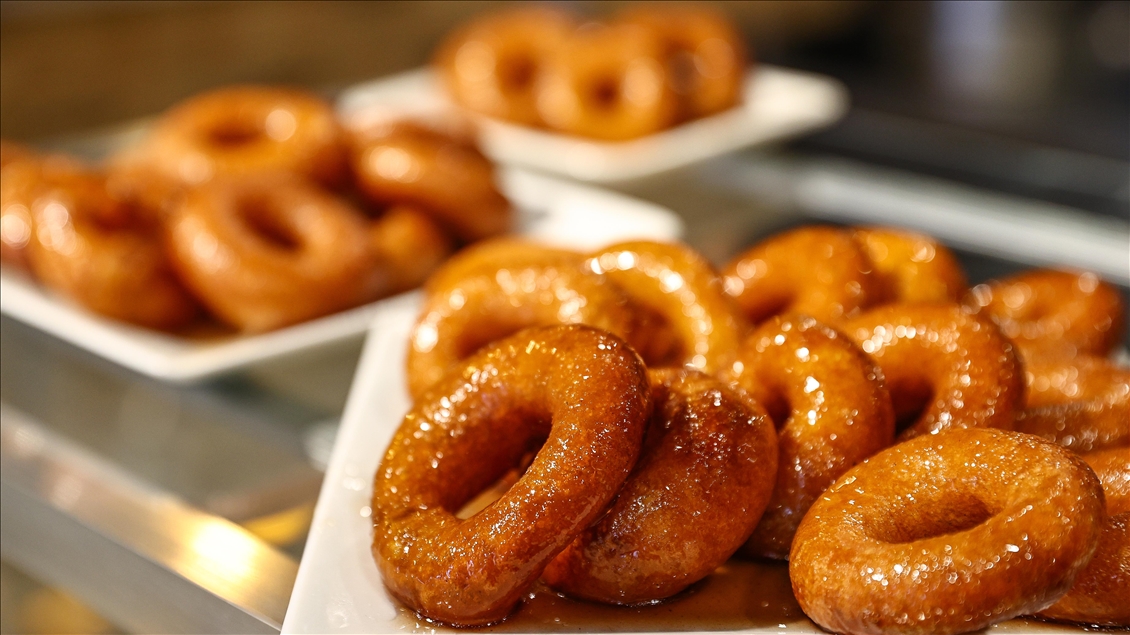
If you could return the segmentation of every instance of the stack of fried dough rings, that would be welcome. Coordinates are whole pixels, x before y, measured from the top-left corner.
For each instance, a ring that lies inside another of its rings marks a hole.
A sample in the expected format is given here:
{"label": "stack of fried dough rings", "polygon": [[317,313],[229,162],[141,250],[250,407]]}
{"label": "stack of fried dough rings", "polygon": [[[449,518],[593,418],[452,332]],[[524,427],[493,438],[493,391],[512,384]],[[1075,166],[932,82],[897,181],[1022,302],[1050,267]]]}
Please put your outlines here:
{"label": "stack of fried dough rings", "polygon": [[329,104],[314,94],[292,89],[247,86],[220,89],[191,98],[168,111],[153,124],[144,139],[93,168],[65,155],[42,155],[15,144],[3,143],[1,211],[4,265],[24,269],[45,286],[100,314],[149,328],[173,331],[189,330],[204,314],[238,331],[262,333],[384,297],[419,285],[457,246],[506,232],[512,223],[511,206],[495,187],[493,167],[466,133],[440,131],[412,121],[392,121],[358,130],[345,129]]}
{"label": "stack of fried dough rings", "polygon": [[741,102],[746,60],[743,42],[726,18],[701,6],[656,4],[627,9],[604,23],[576,21],[573,16],[553,8],[523,7],[480,17],[452,34],[437,51],[434,63],[452,100],[474,112],[528,126],[544,127],[570,134],[613,141],[637,138],[668,128],[681,122],[719,113]]}
{"label": "stack of fried dough rings", "polygon": [[748,250],[718,273],[701,255],[680,244],[626,241],[586,255],[506,237],[480,243],[453,257],[431,277],[408,345],[407,376],[413,403],[374,476],[372,552],[389,592],[428,620],[471,627],[505,619],[535,582],[584,601],[629,605],[660,602],[708,575],[733,555],[788,561],[793,593],[804,612],[823,628],[844,633],[962,633],[1018,616],[1108,625],[1130,625],[1130,371],[1109,361],[1125,319],[1119,292],[1090,273],[1034,271],[968,288],[955,256],[930,237],[893,229],[813,226],[781,233]]}

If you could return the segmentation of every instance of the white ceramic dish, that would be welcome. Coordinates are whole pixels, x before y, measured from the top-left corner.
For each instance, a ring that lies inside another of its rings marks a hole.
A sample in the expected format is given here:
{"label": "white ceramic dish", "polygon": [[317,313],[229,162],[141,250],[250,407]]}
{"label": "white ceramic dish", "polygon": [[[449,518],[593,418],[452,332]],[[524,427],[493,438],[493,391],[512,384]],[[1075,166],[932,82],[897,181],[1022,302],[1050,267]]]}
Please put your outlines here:
{"label": "white ceramic dish", "polygon": [[[220,374],[257,362],[364,334],[377,311],[388,299],[261,335],[235,335],[213,340],[191,339],[139,328],[97,316],[11,271],[0,273],[0,311],[102,357],[143,374],[170,381],[189,382]],[[627,238],[677,239],[682,233],[682,223],[671,211],[636,199],[516,169],[500,170],[500,187],[520,211],[518,233],[550,243],[584,249]]]}
{"label": "white ceramic dish", "polygon": [[[747,74],[743,102],[739,107],[642,138],[624,142],[602,142],[510,124],[480,116],[472,117],[481,126],[481,142],[486,153],[501,163],[525,166],[586,181],[614,182],[652,175],[746,147],[780,140],[830,125],[847,112],[848,100],[847,90],[836,79],[763,64]],[[421,69],[365,83],[346,91],[339,100],[339,109],[346,121],[360,126],[371,120],[406,114],[433,118],[456,109],[444,94],[433,71]]]}
{"label": "white ceramic dish", "polygon": [[[388,597],[370,553],[371,530],[370,519],[371,481],[380,459],[411,403],[405,388],[404,365],[408,336],[418,310],[418,295],[392,300],[381,307],[365,346],[329,462],[282,630],[286,633],[387,633],[453,631],[421,620]],[[541,590],[504,623],[481,630],[503,632],[667,632],[824,633],[801,613],[791,592],[786,566],[732,561],[694,589],[667,603],[649,607],[623,608],[573,602]],[[992,630],[1011,633],[1058,633],[1078,631],[1063,626],[1025,620],[1014,620],[994,626]]]}

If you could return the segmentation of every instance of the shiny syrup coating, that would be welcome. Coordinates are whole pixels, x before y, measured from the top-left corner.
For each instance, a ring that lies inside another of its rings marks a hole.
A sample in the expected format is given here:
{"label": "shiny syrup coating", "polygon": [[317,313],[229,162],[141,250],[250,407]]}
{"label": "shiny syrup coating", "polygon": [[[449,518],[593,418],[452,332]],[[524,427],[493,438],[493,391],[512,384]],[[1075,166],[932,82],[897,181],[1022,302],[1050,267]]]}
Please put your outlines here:
{"label": "shiny syrup coating", "polygon": [[902,430],[900,440],[955,428],[980,427],[1011,429],[1016,412],[1023,406],[1024,380],[1021,367],[1012,345],[992,322],[966,313],[957,305],[888,305],[870,311],[844,325],[843,330],[880,366]]}
{"label": "shiny syrup coating", "polygon": [[796,528],[814,500],[850,467],[894,443],[895,420],[892,406],[878,367],[848,338],[808,316],[774,317],[753,331],[743,346],[730,379],[768,409],[778,423],[780,456],[775,489],[767,510],[742,551],[747,555],[786,560]]}
{"label": "shiny syrup coating", "polygon": [[741,102],[746,68],[746,54],[743,40],[725,16],[703,5],[650,3],[630,7],[618,14],[614,21],[638,25],[658,33],[662,39],[666,48],[668,72],[680,103],[680,119],[692,119],[709,115],[731,108]]}
{"label": "shiny syrup coating", "polygon": [[547,57],[569,37],[577,25],[570,16],[558,10],[544,7],[523,7],[503,11],[477,19],[450,35],[437,51],[434,62],[446,89],[453,100],[469,110],[500,119],[530,126],[542,124],[537,108],[537,86]]}
{"label": "shiny syrup coating", "polygon": [[372,201],[382,205],[402,203],[412,205],[432,215],[434,219],[463,241],[474,241],[504,233],[510,229],[513,221],[513,211],[508,200],[500,193],[495,183],[494,165],[472,142],[440,132],[413,122],[403,121],[357,132],[353,137],[351,161],[360,191]]}
{"label": "shiny syrup coating", "polygon": [[1040,357],[1069,358],[1079,355],[1106,356],[1121,340],[1125,311],[1119,293],[1095,274],[1045,270],[1035,270],[974,287],[964,301],[967,310],[987,316],[997,322],[1006,336],[1013,340],[1026,358],[1033,359]]}
{"label": "shiny syrup coating", "polygon": [[955,256],[945,247],[932,238],[922,234],[887,228],[856,229],[852,235],[863,248],[874,266],[876,276],[882,289],[882,302],[917,304],[926,303],[949,303],[958,302],[966,292],[967,286],[965,275]]}
{"label": "shiny syrup coating", "polygon": [[1130,511],[1130,446],[1122,446],[1083,455],[1083,458],[1093,470],[1103,486],[1108,514],[1114,515]]}
{"label": "shiny syrup coating", "polygon": [[1015,430],[1040,436],[1081,453],[1130,444],[1130,371],[1099,357],[1080,356],[1069,360],[1039,358],[1028,362],[1025,367],[1027,390],[1027,406],[1017,415]]}
{"label": "shiny syrup coating", "polygon": [[772,421],[761,408],[707,374],[688,369],[654,369],[649,372],[653,410],[640,459],[607,514],[574,541],[544,569],[543,578],[552,588],[574,597],[611,604],[639,604],[667,598],[712,573],[742,544],[762,515],[774,487],[777,463],[777,443]]}
{"label": "shiny syrup coating", "polygon": [[233,180],[219,179],[193,189],[171,216],[166,228],[172,259],[183,280],[218,318],[240,330],[252,332],[266,331],[324,315],[371,299],[387,286],[387,272],[379,268],[368,240],[367,221],[357,210],[312,184],[281,174],[262,174]]}
{"label": "shiny syrup coating", "polygon": [[[647,372],[636,353],[613,335],[582,326],[560,326],[526,330],[477,353],[422,396],[401,423],[375,475],[373,502],[373,554],[388,590],[424,617],[454,625],[480,625],[504,619],[549,562],[606,509],[637,460],[651,407]],[[464,521],[454,515],[464,504],[519,463],[524,454],[538,452],[523,476],[500,499]]]}
{"label": "shiny syrup coating", "polygon": [[493,275],[501,269],[534,266],[572,264],[580,265],[585,257],[579,252],[551,247],[526,238],[511,236],[503,236],[483,240],[462,249],[446,261],[425,283],[425,290],[430,293],[445,292],[466,278],[485,273]]}
{"label": "shiny syrup coating", "polygon": [[635,241],[613,245],[592,255],[587,265],[593,272],[604,275],[621,288],[636,302],[662,317],[675,337],[680,358],[673,365],[686,366],[711,373],[725,370],[739,346],[746,326],[744,320],[730,298],[724,294],[719,277],[711,266],[703,257],[684,245],[644,241]]}
{"label": "shiny syrup coating", "polygon": [[881,289],[872,270],[873,266],[861,247],[846,232],[832,227],[812,226],[789,231],[772,237],[741,254],[723,270],[725,292],[734,298],[748,319],[756,324],[774,315],[796,312],[809,315],[823,322],[834,325],[853,317],[880,297]]}
{"label": "shiny syrup coating", "polygon": [[4,211],[3,225],[11,230],[13,213],[28,222],[24,258],[37,279],[46,286],[72,299],[92,311],[113,318],[155,329],[174,330],[192,321],[198,314],[199,306],[176,277],[161,242],[159,230],[144,214],[136,214],[111,196],[107,189],[105,176],[60,156],[18,162],[5,168],[0,205]]}
{"label": "shiny syrup coating", "polygon": [[570,134],[610,141],[622,141],[645,136],[669,127],[677,120],[679,104],[666,65],[666,48],[659,34],[635,25],[622,23],[606,25],[591,23],[577,30],[547,56],[538,82],[537,108],[542,121],[549,127]]}
{"label": "shiny syrup coating", "polygon": [[790,557],[790,576],[795,596],[807,615],[828,630],[841,633],[960,633],[979,629],[1015,616],[1042,610],[1064,594],[1094,553],[1104,518],[1102,488],[1093,473],[1075,453],[1033,436],[991,429],[957,429],[908,441],[887,449],[848,471],[813,504],[797,531]]}
{"label": "shiny syrup coating", "polygon": [[419,318],[410,336],[407,360],[407,374],[410,394],[418,397],[462,359],[484,345],[527,327],[563,324],[587,324],[623,337],[630,335],[636,323],[636,315],[624,293],[604,277],[593,273],[576,260],[565,260],[556,264],[507,266],[499,264],[493,269],[482,269],[457,283],[439,285],[427,295]]}
{"label": "shiny syrup coating", "polygon": [[1103,525],[1095,553],[1085,569],[1078,575],[1071,590],[1052,606],[1038,613],[1038,617],[1091,624],[1130,627],[1130,572],[1130,512],[1122,512],[1108,517]]}
{"label": "shiny syrup coating", "polygon": [[199,94],[173,107],[160,118],[140,147],[130,150],[133,159],[147,162],[174,179],[195,185],[219,176],[241,176],[264,172],[288,172],[329,185],[340,184],[346,175],[345,142],[331,105],[313,93],[294,89],[260,86],[233,86]]}

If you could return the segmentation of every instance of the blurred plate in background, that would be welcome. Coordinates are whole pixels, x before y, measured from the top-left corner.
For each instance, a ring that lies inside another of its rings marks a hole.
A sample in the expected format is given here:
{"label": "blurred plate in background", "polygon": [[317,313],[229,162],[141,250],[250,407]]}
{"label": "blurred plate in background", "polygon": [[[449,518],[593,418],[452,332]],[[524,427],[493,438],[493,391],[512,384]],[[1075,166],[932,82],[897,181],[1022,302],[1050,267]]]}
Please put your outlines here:
{"label": "blurred plate in background", "polygon": [[[782,140],[831,125],[847,112],[848,93],[841,83],[830,77],[761,64],[747,74],[743,102],[739,107],[635,140],[620,142],[604,142],[511,124],[471,114],[482,130],[480,141],[486,153],[500,163],[518,165],[592,182],[618,182],[663,172],[746,147]],[[444,95],[435,73],[424,68],[359,85],[342,94],[338,107],[345,121],[358,126],[387,117],[414,115],[427,117],[442,116],[457,109]]]}

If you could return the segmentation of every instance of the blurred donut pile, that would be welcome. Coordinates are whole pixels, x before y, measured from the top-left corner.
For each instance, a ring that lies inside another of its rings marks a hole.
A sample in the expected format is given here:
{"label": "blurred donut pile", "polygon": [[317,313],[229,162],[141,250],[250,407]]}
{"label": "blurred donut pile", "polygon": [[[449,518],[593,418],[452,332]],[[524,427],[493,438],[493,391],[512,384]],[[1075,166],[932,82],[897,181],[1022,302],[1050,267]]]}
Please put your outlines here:
{"label": "blurred donut pile", "polygon": [[806,615],[829,631],[849,633],[962,633],[1022,615],[1094,624],[1130,626],[1130,372],[1107,359],[1120,346],[1125,313],[1118,291],[1089,272],[1033,271],[972,287],[951,251],[928,236],[887,228],[814,227],[773,235],[718,271],[685,245],[628,241],[589,254],[546,248],[513,237],[485,241],[451,258],[426,282],[424,304],[409,339],[406,379],[414,401],[376,471],[372,501],[373,555],[389,592],[424,618],[463,627],[504,620],[536,583],[585,601],[626,605],[659,603],[709,575],[733,555],[788,561],[793,593]]}
{"label": "blurred donut pile", "polygon": [[456,246],[508,231],[512,221],[511,206],[494,185],[494,169],[469,136],[441,132],[411,121],[390,122],[361,130],[347,130],[339,123],[330,104],[310,92],[272,87],[230,87],[199,95],[171,108],[152,125],[143,140],[94,167],[69,156],[37,153],[20,145],[4,142],[0,208],[4,265],[26,270],[41,284],[97,313],[145,327],[175,332],[207,315],[240,332],[264,332],[352,307],[417,286]]}
{"label": "blurred donut pile", "polygon": [[655,4],[626,9],[606,22],[578,22],[573,16],[553,8],[527,7],[507,10],[475,20],[451,35],[436,53],[435,64],[450,96],[461,106],[480,114],[528,126],[542,127],[574,135],[612,141],[638,138],[684,122],[724,111],[740,103],[747,61],[742,40],[726,18],[700,6]]}

